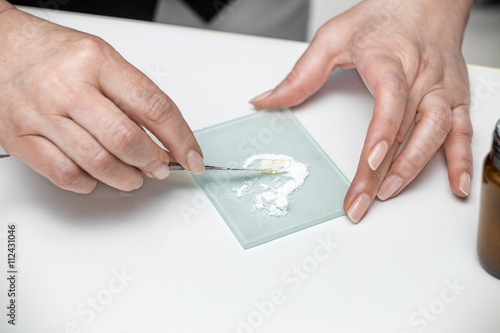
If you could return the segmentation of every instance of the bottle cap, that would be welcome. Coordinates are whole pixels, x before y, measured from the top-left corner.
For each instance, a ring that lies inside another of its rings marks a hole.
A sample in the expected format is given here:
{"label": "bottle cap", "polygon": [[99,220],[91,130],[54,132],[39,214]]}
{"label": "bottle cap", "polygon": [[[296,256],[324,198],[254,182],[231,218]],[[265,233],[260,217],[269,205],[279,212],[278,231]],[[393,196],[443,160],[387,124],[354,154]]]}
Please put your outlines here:
{"label": "bottle cap", "polygon": [[494,131],[493,146],[495,152],[500,152],[500,120],[498,120],[496,126],[495,133]]}
{"label": "bottle cap", "polygon": [[500,168],[500,120],[498,120],[496,126],[493,137],[492,149],[491,153],[491,157],[493,161],[493,163],[499,170]]}

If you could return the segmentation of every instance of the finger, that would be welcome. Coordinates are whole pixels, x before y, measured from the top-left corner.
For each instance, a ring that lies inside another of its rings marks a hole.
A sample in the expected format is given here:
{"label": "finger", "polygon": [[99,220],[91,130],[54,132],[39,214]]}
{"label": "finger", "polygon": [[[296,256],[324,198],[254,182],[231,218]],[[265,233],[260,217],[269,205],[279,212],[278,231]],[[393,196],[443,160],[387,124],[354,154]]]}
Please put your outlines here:
{"label": "finger", "polygon": [[120,55],[115,55],[115,61],[109,61],[102,69],[99,77],[101,89],[109,99],[113,102],[133,120],[149,129],[175,157],[178,162],[186,168],[198,174],[204,172],[204,163],[202,157],[202,152],[192,132],[175,103],[148,78],[137,69],[129,64]]}
{"label": "finger", "polygon": [[146,133],[143,129],[128,117],[109,100],[101,95],[98,91],[91,87],[86,92],[85,104],[69,107],[69,116],[74,120],[82,127],[96,138],[99,143],[108,151],[126,164],[133,166],[141,170],[147,175],[155,178],[162,179],[166,178],[169,173],[168,163],[169,159],[165,151],[158,146]]}
{"label": "finger", "polygon": [[385,200],[396,195],[412,181],[434,155],[441,146],[446,138],[451,128],[451,110],[449,101],[441,95],[443,90],[436,90],[426,95],[420,104],[415,128],[405,147],[394,161],[386,176],[384,181],[381,185],[377,195],[381,200]]}
{"label": "finger", "polygon": [[360,221],[371,205],[398,150],[405,138],[413,121],[416,107],[416,99],[412,96],[408,97],[409,90],[404,71],[401,65],[397,60],[384,56],[372,57],[359,60],[358,70],[365,83],[375,97],[375,104],[373,117],[370,123],[356,174],[346,195],[344,202],[344,209],[351,220],[356,223]]}
{"label": "finger", "polygon": [[138,169],[123,162],[110,153],[91,135],[72,120],[64,117],[57,116],[41,124],[40,129],[41,134],[58,146],[68,157],[89,174],[93,177],[114,188],[125,191],[130,191],[138,188],[142,186],[143,180]]}
{"label": "finger", "polygon": [[397,153],[399,147],[399,143],[394,143],[392,147],[388,151],[386,159],[382,162],[377,170],[372,170],[364,157],[365,151],[362,152],[356,173],[354,178],[344,200],[344,210],[351,221],[355,223],[359,222],[367,212],[373,201],[377,193],[379,187],[383,180],[385,175],[389,168],[394,157]]}
{"label": "finger", "polygon": [[249,101],[259,110],[289,107],[300,104],[314,93],[325,83],[329,76],[336,66],[335,53],[328,48],[333,42],[326,40],[320,36],[314,39],[308,48],[285,79],[274,89],[264,93]]}
{"label": "finger", "polygon": [[397,135],[399,138],[395,140],[377,169],[373,170],[367,159],[369,148],[365,145],[361,154],[358,169],[344,200],[344,210],[353,223],[358,223],[366,213],[378,192],[381,185],[387,173],[413,122],[415,112],[406,112]]}
{"label": "finger", "polygon": [[10,152],[12,156],[14,156],[28,165],[34,170],[49,180],[57,186],[63,189],[78,193],[87,194],[93,191],[97,184],[97,180],[91,176],[77,165],[56,146],[50,141],[40,136],[24,136],[18,139]]}
{"label": "finger", "polygon": [[463,104],[452,109],[452,122],[451,129],[444,143],[445,154],[448,165],[448,172],[450,185],[454,193],[461,197],[465,197],[469,195],[470,191],[473,163],[473,158],[471,146],[473,133],[473,129],[467,105]]}
{"label": "finger", "polygon": [[[364,149],[366,153],[365,157],[372,170],[376,170],[384,159],[389,149],[397,139],[400,145],[405,138],[414,117],[408,117],[408,113],[414,114],[417,106],[414,99],[408,100],[409,88],[405,73],[401,64],[398,60],[384,55],[380,55],[361,59],[359,64],[357,64],[358,70],[363,80],[368,88],[373,94],[375,98],[375,104],[372,119],[370,123],[364,145]],[[402,122],[405,115],[411,120],[406,126],[402,127]]]}

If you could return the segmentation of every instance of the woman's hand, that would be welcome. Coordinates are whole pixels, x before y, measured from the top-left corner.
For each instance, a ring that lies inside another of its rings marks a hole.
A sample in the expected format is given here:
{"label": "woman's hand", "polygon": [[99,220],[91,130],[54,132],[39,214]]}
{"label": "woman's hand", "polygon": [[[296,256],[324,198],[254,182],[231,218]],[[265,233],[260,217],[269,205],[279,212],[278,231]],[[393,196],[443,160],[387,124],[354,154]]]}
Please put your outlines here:
{"label": "woman's hand", "polygon": [[[337,66],[344,69],[356,68],[368,88],[375,98],[375,106],[356,173],[344,202],[344,208],[352,222],[360,221],[377,195],[382,201],[396,196],[412,181],[442,145],[446,153],[450,186],[456,195],[463,197],[469,195],[472,171],[472,154],[471,149],[472,127],[469,115],[470,96],[467,69],[461,53],[461,42],[472,0],[419,0],[409,1],[387,0],[366,0],[343,14],[327,22],[317,33],[309,47],[286,78],[274,89],[250,101],[259,109],[278,108],[298,105],[319,89]],[[404,149],[396,156],[413,123],[415,127]]]}
{"label": "woman's hand", "polygon": [[161,141],[179,163],[197,173],[203,172],[204,167],[201,150],[192,132],[173,101],[158,88],[152,81],[126,61],[108,44],[99,38],[54,24],[19,11],[4,1],[0,2],[0,145],[11,155],[23,161],[61,188],[80,193],[90,193],[95,187],[98,180],[118,189],[128,191],[138,188],[144,183],[140,171],[151,177],[163,179],[169,174],[169,157],[166,151],[160,147],[140,128],[145,126]]}

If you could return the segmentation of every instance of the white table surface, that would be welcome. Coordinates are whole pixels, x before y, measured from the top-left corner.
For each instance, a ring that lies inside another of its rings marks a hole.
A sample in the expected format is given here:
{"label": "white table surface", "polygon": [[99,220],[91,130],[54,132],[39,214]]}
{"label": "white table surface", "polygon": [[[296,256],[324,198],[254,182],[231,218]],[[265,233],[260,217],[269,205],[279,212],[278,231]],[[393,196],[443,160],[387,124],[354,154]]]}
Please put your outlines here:
{"label": "white table surface", "polygon": [[[490,148],[493,127],[500,116],[500,71],[488,68],[470,67],[471,88],[474,104],[471,112],[475,133],[473,143],[474,171],[470,198],[458,199],[449,188],[444,154],[438,153],[412,184],[396,198],[386,202],[375,202],[362,222],[355,226],[344,216],[248,250],[243,249],[193,179],[188,174],[174,174],[163,181],[147,180],[141,189],[128,195],[100,184],[91,195],[77,195],[59,189],[15,159],[0,160],[0,271],[7,273],[7,224],[17,223],[18,277],[17,326],[7,325],[7,280],[0,278],[0,332],[33,332],[46,333],[79,332],[133,333],[138,332],[441,332],[471,332],[492,333],[500,331],[500,282],[486,273],[478,263],[475,247],[482,159]],[[31,11],[55,22],[101,36],[133,64],[150,75],[177,103],[193,130],[255,112],[247,101],[257,94],[275,86],[290,70],[307,45],[300,43],[204,31],[145,23],[45,11]],[[372,110],[374,101],[354,71],[336,73],[319,92],[305,104],[294,109],[297,117],[349,179],[353,178]],[[121,274],[127,275],[123,282],[115,277]]]}

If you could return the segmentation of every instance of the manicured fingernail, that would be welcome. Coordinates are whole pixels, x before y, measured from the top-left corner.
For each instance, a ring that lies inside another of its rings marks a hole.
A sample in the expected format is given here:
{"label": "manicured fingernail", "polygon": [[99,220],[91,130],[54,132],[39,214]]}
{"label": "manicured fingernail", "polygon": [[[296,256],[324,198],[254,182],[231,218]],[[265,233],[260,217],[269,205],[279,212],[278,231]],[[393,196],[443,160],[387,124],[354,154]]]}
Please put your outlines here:
{"label": "manicured fingernail", "polygon": [[377,195],[380,200],[386,200],[389,198],[402,186],[403,182],[401,178],[396,175],[390,175],[390,176],[386,178],[383,182],[380,187]]}
{"label": "manicured fingernail", "polygon": [[274,90],[269,90],[255,97],[251,100],[250,99],[249,103],[254,104],[259,102],[263,100],[269,96],[273,91]]}
{"label": "manicured fingernail", "polygon": [[203,159],[197,151],[194,150],[187,154],[187,163],[191,171],[195,173],[196,174],[200,174],[204,172],[205,171],[205,167]]}
{"label": "manicured fingernail", "polygon": [[357,223],[359,222],[364,215],[368,208],[370,204],[370,198],[365,194],[360,194],[355,200],[349,209],[347,213],[347,215],[352,222]]}
{"label": "manicured fingernail", "polygon": [[163,163],[155,169],[152,173],[153,176],[158,179],[164,179],[169,175],[170,171],[170,170],[167,164]]}
{"label": "manicured fingernail", "polygon": [[382,162],[386,155],[388,150],[388,145],[385,141],[381,141],[372,149],[368,157],[368,163],[371,169],[374,171],[377,169]]}
{"label": "manicured fingernail", "polygon": [[468,196],[470,192],[471,182],[471,178],[469,174],[467,173],[463,173],[460,178],[459,181],[459,188],[465,196]]}
{"label": "manicured fingernail", "polygon": [[142,187],[143,183],[144,183],[144,179],[141,177],[139,185],[134,189],[136,190]]}

